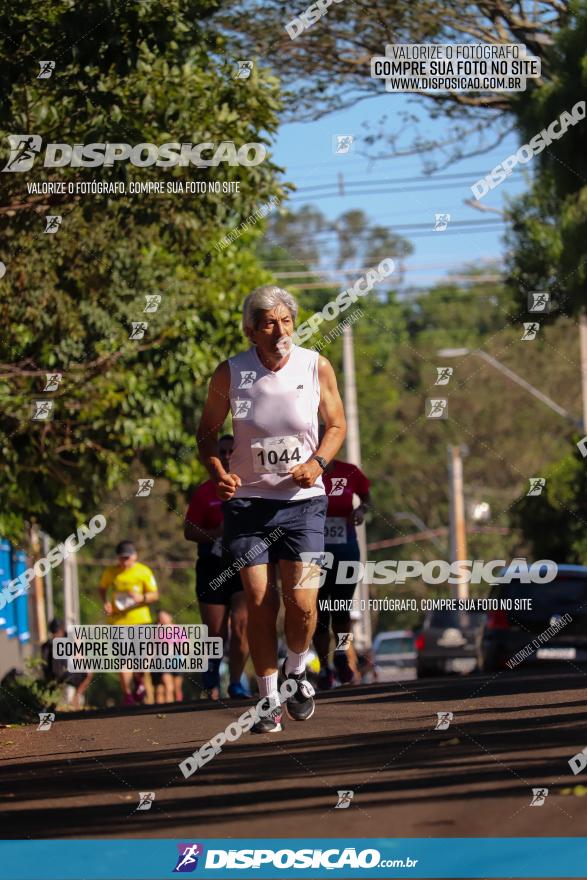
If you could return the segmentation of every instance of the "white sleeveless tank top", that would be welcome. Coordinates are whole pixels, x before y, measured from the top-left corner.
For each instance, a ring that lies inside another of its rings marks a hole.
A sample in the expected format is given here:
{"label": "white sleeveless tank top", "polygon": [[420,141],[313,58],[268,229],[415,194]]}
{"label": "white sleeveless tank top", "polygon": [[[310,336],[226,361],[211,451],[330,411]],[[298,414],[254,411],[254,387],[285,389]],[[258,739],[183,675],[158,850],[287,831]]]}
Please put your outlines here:
{"label": "white sleeveless tank top", "polygon": [[300,488],[287,473],[297,465],[307,462],[318,447],[318,410],[320,395],[317,352],[293,345],[287,363],[275,373],[262,364],[254,347],[229,359],[230,373],[230,403],[233,420],[234,450],[230,463],[230,470],[241,478],[242,486],[238,488],[234,497],[245,497],[288,500],[295,501],[326,494],[321,475],[311,488]]}

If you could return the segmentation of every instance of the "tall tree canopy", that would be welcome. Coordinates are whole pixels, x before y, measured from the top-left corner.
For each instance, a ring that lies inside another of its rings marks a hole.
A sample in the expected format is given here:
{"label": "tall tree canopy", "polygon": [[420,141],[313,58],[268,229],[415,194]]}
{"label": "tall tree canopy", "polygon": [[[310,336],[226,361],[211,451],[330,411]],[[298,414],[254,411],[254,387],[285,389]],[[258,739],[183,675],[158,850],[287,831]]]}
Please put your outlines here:
{"label": "tall tree canopy", "polygon": [[585,104],[587,89],[587,5],[581,1],[568,25],[555,35],[549,55],[553,79],[542,88],[533,91],[519,109],[518,118],[522,139],[526,142],[559,118],[562,113],[570,111],[583,101],[583,118],[534,158],[535,165],[530,190],[512,204],[508,214],[511,221],[509,264],[515,288],[519,291],[521,308],[526,309],[527,290],[549,290],[557,309],[551,313],[553,319],[562,312],[573,315],[587,306],[587,166]]}
{"label": "tall tree canopy", "polygon": [[[231,34],[243,52],[263,56],[290,88],[286,104],[290,115],[297,119],[314,119],[331,111],[351,106],[362,100],[385,93],[382,81],[370,77],[370,57],[384,54],[386,44],[405,43],[461,43],[465,42],[520,43],[542,60],[542,79],[532,86],[537,87],[552,81],[556,74],[552,67],[550,50],[554,34],[568,23],[573,7],[561,0],[537,0],[531,3],[488,0],[472,3],[459,0],[357,0],[330,5],[320,20],[292,41],[284,26],[304,8],[294,0],[239,0],[236,8],[244,13],[238,19],[220,14],[228,30],[238,20],[238,32]],[[436,142],[429,135],[429,119],[441,117],[452,122],[445,129],[446,133],[436,145],[443,147],[437,162],[458,158],[466,151],[483,150],[500,141],[515,125],[508,111],[515,110],[525,99],[525,94],[495,92],[482,93],[430,93],[425,96],[420,119],[416,106],[400,120],[394,107],[390,105],[390,115],[376,128],[371,127],[370,142],[378,144],[378,154],[400,153],[409,145],[404,139],[405,130],[412,139],[410,146],[428,154]],[[424,122],[427,132],[420,129],[420,122]]]}
{"label": "tall tree canopy", "polygon": [[[252,226],[235,245],[217,247],[218,241],[272,196],[281,194],[271,156],[256,166],[137,168],[124,161],[107,168],[43,168],[39,159],[30,172],[1,174],[0,225],[5,276],[0,280],[2,335],[0,342],[0,443],[3,464],[0,474],[0,533],[17,536],[24,519],[33,516],[52,534],[67,534],[74,521],[93,515],[103,491],[118,482],[132,458],[139,457],[151,476],[160,475],[187,489],[197,474],[193,437],[195,411],[214,363],[240,343],[236,305],[249,290],[268,278],[247,246],[257,233]],[[276,129],[279,103],[276,80],[256,69],[247,80],[235,79],[235,64],[211,18],[218,5],[210,0],[150,0],[122,5],[104,0],[82,6],[63,0],[50,4],[29,0],[0,15],[0,128],[3,166],[8,158],[9,134],[36,134],[46,143],[145,143],[262,142],[268,147]],[[239,183],[233,193],[125,195],[30,194],[26,187],[31,181],[187,181]],[[33,398],[54,400],[52,420],[30,421]],[[57,391],[43,394],[46,371],[64,374]],[[46,214],[63,216],[58,233],[44,234]],[[56,65],[51,78],[38,78],[40,60],[53,59]],[[149,323],[142,339],[130,339],[132,321]],[[144,314],[149,293],[162,296],[156,312]]]}

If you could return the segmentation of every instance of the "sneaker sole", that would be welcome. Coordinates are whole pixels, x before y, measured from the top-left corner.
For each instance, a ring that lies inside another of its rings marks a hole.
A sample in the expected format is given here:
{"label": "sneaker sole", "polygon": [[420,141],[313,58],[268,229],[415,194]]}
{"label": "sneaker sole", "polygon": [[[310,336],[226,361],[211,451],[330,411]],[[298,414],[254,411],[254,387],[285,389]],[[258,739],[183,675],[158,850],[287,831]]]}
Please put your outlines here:
{"label": "sneaker sole", "polygon": [[256,731],[251,728],[251,734],[256,735],[262,735],[275,733],[279,732],[283,732],[284,728],[280,723],[276,727],[269,731]]}
{"label": "sneaker sole", "polygon": [[307,716],[303,718],[297,718],[289,713],[287,702],[285,705],[285,711],[288,718],[293,721],[300,722],[308,721],[313,715],[315,711],[315,702],[312,708],[311,713]]}

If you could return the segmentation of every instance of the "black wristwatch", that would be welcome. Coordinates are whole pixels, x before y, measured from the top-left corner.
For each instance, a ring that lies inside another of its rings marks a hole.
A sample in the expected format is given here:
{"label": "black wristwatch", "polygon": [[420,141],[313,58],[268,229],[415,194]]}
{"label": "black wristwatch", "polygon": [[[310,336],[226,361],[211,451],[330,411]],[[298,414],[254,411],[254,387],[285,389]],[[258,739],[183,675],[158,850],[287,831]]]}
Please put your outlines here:
{"label": "black wristwatch", "polygon": [[324,472],[328,468],[328,463],[326,459],[322,457],[317,455],[312,455],[312,459],[317,461],[321,467]]}

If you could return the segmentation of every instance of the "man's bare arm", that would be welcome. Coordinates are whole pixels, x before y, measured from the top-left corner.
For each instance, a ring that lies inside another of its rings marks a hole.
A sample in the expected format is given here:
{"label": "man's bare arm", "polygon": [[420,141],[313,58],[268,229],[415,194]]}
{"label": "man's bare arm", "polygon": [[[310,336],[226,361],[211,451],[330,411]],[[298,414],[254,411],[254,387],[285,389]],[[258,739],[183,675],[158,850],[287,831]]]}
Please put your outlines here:
{"label": "man's bare arm", "polygon": [[[328,360],[319,356],[318,367],[320,386],[320,398],[319,411],[325,425],[325,434],[319,446],[313,455],[320,455],[328,461],[332,460],[342,445],[346,434],[346,423],[343,404],[339,394],[334,370]],[[313,459],[292,469],[290,473],[295,483],[301,487],[306,488],[313,486],[318,476],[322,474],[321,465]]]}
{"label": "man's bare arm", "polygon": [[200,461],[204,464],[213,480],[217,483],[226,473],[217,454],[217,446],[218,434],[227,417],[230,407],[229,397],[230,385],[230,368],[227,361],[223,361],[216,369],[210,381],[207,398],[197,431],[197,441]]}
{"label": "man's bare arm", "polygon": [[334,458],[342,446],[346,435],[346,422],[343,404],[338,389],[336,376],[330,362],[324,357],[320,356],[318,366],[321,396],[319,408],[320,415],[325,426],[325,432],[322,440],[315,454],[322,456],[329,462]]}
{"label": "man's bare arm", "polygon": [[218,434],[230,410],[230,367],[226,360],[218,366],[211,379],[207,398],[197,432],[197,438],[200,460],[204,464],[215,483],[218,496],[225,501],[233,497],[241,481],[238,475],[226,472],[217,454],[217,442]]}

